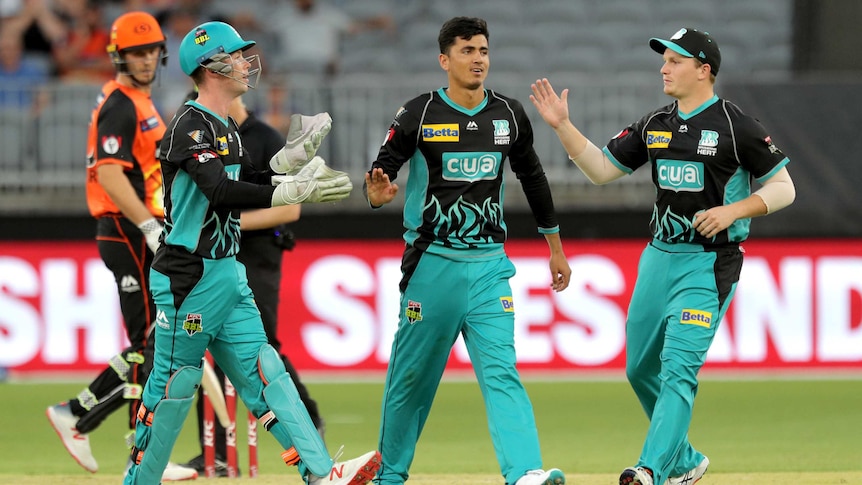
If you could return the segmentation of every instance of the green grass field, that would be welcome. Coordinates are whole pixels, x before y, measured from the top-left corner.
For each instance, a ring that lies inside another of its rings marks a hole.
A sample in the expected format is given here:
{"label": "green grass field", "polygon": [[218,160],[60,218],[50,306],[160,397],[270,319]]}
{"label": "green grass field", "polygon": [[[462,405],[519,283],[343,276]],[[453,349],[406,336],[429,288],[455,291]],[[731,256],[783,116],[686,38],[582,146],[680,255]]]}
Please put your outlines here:
{"label": "green grass field", "polygon": [[[809,484],[839,484],[862,483],[862,445],[859,439],[862,422],[862,380],[809,380],[731,381],[706,379],[701,383],[690,436],[693,443],[710,457],[712,465],[702,485],[805,483]],[[620,470],[636,462],[648,423],[627,383],[568,380],[552,381],[527,380],[527,387],[533,400],[546,467],[559,467],[567,473],[570,484],[615,484]],[[44,416],[45,407],[80,391],[82,383],[0,383],[0,484],[119,484],[127,453],[123,441],[123,413],[116,413],[90,436],[93,449],[101,471],[91,476],[70,458]],[[478,387],[472,382],[447,381],[442,385],[416,453],[411,485],[473,484],[502,484],[490,441]],[[349,458],[375,447],[382,382],[338,383],[321,381],[308,384],[327,421],[327,444],[333,454],[342,443]],[[261,432],[259,446],[261,478],[239,480],[236,484],[302,484],[296,473],[282,465],[276,440]],[[174,450],[173,461],[185,461],[198,453],[194,423],[189,419]],[[241,468],[244,473],[247,467],[244,428],[239,430]]]}

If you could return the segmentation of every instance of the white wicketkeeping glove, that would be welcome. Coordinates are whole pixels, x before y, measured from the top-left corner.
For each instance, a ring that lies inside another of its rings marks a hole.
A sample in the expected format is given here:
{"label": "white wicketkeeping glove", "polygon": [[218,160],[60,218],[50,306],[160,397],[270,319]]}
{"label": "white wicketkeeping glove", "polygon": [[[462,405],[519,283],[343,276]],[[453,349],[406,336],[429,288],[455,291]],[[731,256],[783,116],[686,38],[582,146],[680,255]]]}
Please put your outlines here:
{"label": "white wicketkeeping glove", "polygon": [[151,218],[138,225],[138,227],[145,236],[147,245],[151,251],[155,254],[160,244],[159,239],[163,228],[162,223],[155,218]]}
{"label": "white wicketkeeping glove", "polygon": [[329,114],[325,112],[310,116],[296,114],[292,115],[286,141],[285,146],[270,159],[270,166],[273,171],[279,174],[295,175],[315,156],[323,140],[331,128],[332,120]]}
{"label": "white wicketkeeping glove", "polygon": [[326,166],[324,161],[321,157],[317,156],[310,161],[295,175],[277,175],[272,177],[272,182],[276,187],[272,200],[272,207],[278,206],[303,203],[328,202],[341,200],[348,197],[352,189],[352,184],[347,174],[343,172],[334,170]]}

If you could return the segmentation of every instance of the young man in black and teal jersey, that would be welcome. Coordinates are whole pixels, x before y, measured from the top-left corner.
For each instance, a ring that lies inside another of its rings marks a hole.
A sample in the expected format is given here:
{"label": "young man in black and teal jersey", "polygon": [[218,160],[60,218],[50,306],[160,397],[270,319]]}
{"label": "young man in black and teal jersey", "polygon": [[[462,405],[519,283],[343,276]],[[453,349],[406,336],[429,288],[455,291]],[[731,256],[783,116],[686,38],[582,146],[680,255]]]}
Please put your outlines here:
{"label": "young man in black and teal jersey", "polygon": [[221,22],[207,22],[192,29],[181,41],[178,54],[181,67],[198,88],[198,98],[183,105],[170,121],[159,149],[164,185],[165,229],[150,270],[151,291],[156,304],[154,364],[144,389],[137,417],[135,443],[131,453],[131,465],[124,479],[124,485],[158,485],[202,378],[204,353],[209,350],[249,410],[285,450],[281,457],[290,465],[294,465],[307,485],[361,485],[371,480],[379,465],[379,452],[372,451],[352,460],[337,462],[331,457],[276,349],[269,344],[254,296],[248,284],[245,266],[237,260],[241,237],[241,210],[280,207],[292,204],[341,200],[349,195],[352,187],[348,175],[327,168],[322,158],[313,156],[329,125],[323,125],[294,140],[289,136],[284,148],[270,159],[270,168],[281,175],[264,178],[262,185],[242,180],[241,173],[251,164],[236,121],[229,115],[232,102],[257,84],[259,58],[243,54],[256,43],[242,39],[233,27]]}
{"label": "young man in black and teal jersey", "polygon": [[[652,38],[649,46],[664,57],[661,69],[664,91],[677,101],[652,112],[621,131],[600,151],[570,122],[566,89],[558,96],[546,78],[533,83],[531,100],[547,123],[555,130],[571,159],[595,185],[613,181],[649,162],[657,194],[650,226],[653,238],[642,254],[626,324],[627,377],[651,423],[637,464],[622,471],[619,485],[692,484],[703,476],[710,460],[688,442],[688,432],[698,383],[697,376],[739,280],[743,259],[741,243],[747,239],[751,218],[772,213],[792,204],[796,192],[786,166],[789,161],[759,122],[713,92],[722,56],[716,42],[708,33],[684,27],[668,40]],[[752,180],[763,185],[752,194]]]}
{"label": "young man in black and teal jersey", "polygon": [[562,245],[550,189],[540,160],[533,149],[532,127],[520,102],[483,87],[489,68],[489,32],[484,19],[456,17],[443,24],[438,38],[440,67],[447,73],[448,86],[413,98],[397,111],[378,156],[366,176],[366,195],[372,208],[391,202],[399,189],[393,182],[403,164],[409,164],[404,217],[406,248],[402,259],[401,314],[389,362],[383,400],[379,447],[384,459],[377,478],[380,485],[403,484],[451,350],[459,335],[463,336],[484,398],[490,432],[502,475],[509,485],[557,485],[565,483],[564,473],[558,469],[543,470],[538,435],[531,402],[517,372],[514,337],[514,304],[509,280],[516,272],[504,249],[507,231],[503,216],[504,169],[506,161],[519,179],[539,229],[550,247],[549,284],[555,292],[567,288],[571,272]]}

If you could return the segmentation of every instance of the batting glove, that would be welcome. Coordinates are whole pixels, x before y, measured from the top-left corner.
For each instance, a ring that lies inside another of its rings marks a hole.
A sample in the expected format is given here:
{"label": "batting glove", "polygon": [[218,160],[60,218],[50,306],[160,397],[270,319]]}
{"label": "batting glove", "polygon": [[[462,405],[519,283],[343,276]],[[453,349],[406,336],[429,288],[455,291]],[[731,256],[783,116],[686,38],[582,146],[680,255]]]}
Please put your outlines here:
{"label": "batting glove", "polygon": [[155,254],[160,244],[159,239],[163,228],[162,223],[155,218],[151,218],[138,225],[138,227],[145,236],[147,245],[151,251]]}
{"label": "batting glove", "polygon": [[272,182],[276,187],[272,200],[272,206],[278,206],[303,203],[331,202],[347,198],[352,190],[352,184],[347,174],[343,172],[334,170],[326,166],[324,160],[320,157],[314,157],[295,175],[277,175],[272,177]]}
{"label": "batting glove", "polygon": [[323,140],[331,129],[332,120],[329,114],[325,112],[310,116],[296,114],[292,115],[286,141],[285,146],[270,159],[270,167],[276,173],[281,174],[294,175],[306,165],[316,154]]}

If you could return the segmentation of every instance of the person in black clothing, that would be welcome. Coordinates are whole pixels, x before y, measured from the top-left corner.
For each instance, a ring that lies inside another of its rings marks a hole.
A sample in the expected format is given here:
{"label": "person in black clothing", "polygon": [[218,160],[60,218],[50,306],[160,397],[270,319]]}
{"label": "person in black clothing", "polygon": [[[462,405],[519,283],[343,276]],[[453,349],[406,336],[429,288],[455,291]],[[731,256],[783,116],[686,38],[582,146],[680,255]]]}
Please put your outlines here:
{"label": "person in black clothing", "polygon": [[[283,250],[292,250],[294,243],[293,234],[287,226],[300,218],[300,205],[287,205],[273,208],[243,211],[241,216],[242,244],[236,259],[246,266],[248,283],[254,294],[261,316],[268,341],[279,353],[314,424],[323,437],[325,425],[317,404],[311,397],[306,387],[301,381],[295,368],[287,356],[281,352],[281,344],[277,335],[279,298]],[[237,122],[244,146],[248,149],[252,166],[243,168],[241,180],[262,184],[268,183],[273,173],[269,166],[269,159],[284,146],[284,137],[275,129],[249,111],[240,96],[233,101],[229,114]],[[225,429],[216,419],[215,426],[216,475],[227,476]],[[197,403],[199,442],[203,445],[203,397],[201,389]],[[203,472],[204,468],[203,454],[199,454],[184,465]],[[215,370],[220,382],[224,383],[224,373],[215,365]],[[195,99],[197,93],[191,92],[187,99]]]}

